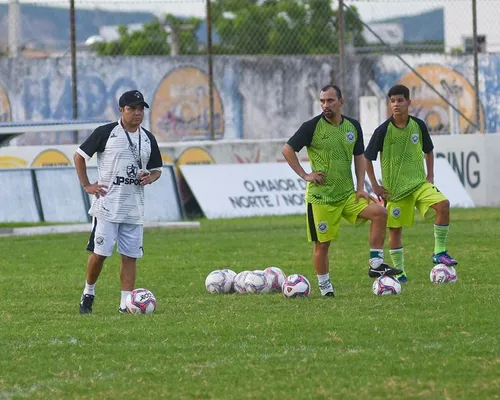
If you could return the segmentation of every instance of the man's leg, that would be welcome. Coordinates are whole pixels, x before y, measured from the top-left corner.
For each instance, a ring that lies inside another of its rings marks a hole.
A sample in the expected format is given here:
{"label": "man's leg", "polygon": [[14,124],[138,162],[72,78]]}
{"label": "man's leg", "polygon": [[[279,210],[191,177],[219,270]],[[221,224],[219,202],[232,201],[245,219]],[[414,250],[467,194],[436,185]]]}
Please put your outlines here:
{"label": "man's leg", "polygon": [[[423,185],[416,193],[416,205],[422,216],[427,219],[434,216],[434,236],[435,240],[434,251],[432,258],[433,264],[444,264],[448,266],[452,266],[459,263],[449,255],[447,251],[447,239],[449,230],[450,216],[450,202],[439,190],[435,185],[428,183]],[[435,211],[435,216],[433,215]]]}
{"label": "man's leg", "polygon": [[80,313],[84,314],[88,313],[92,313],[92,309],[95,293],[95,285],[100,274],[101,273],[106,256],[103,256],[93,253],[88,257],[86,280],[84,290],[81,298],[79,307]]}
{"label": "man's leg", "polygon": [[388,214],[389,242],[390,254],[394,267],[402,270],[402,273],[396,276],[400,283],[406,283],[408,279],[405,269],[404,258],[404,249],[402,241],[402,235],[403,227],[409,227],[414,225],[415,221],[415,209],[418,203],[419,189],[411,194],[402,199],[397,202],[388,201],[387,206]]}
{"label": "man's leg", "polygon": [[92,313],[92,309],[95,295],[95,285],[102,270],[105,259],[112,254],[114,246],[116,242],[116,237],[118,228],[117,224],[101,220],[94,218],[92,230],[87,246],[87,250],[92,252],[88,259],[85,287],[80,302],[80,313],[84,314],[88,313]]}
{"label": "man's leg", "polygon": [[95,285],[100,274],[102,270],[104,262],[107,257],[98,254],[92,253],[89,257],[87,267],[87,276],[86,280],[87,284],[91,285]]}
{"label": "man's leg", "polygon": [[121,257],[121,268],[120,272],[121,288],[122,290],[131,291],[134,289],[135,282],[136,278],[136,258],[132,258],[122,254]]}
{"label": "man's leg", "polygon": [[384,263],[384,248],[387,219],[387,210],[378,204],[371,203],[359,213],[359,217],[370,220],[371,222],[369,237],[370,253],[369,263],[370,265],[368,272],[370,277],[375,278],[385,275],[396,275],[401,273],[401,270],[391,267]]}
{"label": "man's leg", "polygon": [[119,312],[123,313],[126,312],[126,298],[135,289],[137,259],[143,256],[143,225],[127,224],[119,224],[118,245],[118,251],[121,255],[121,269],[120,273],[121,287],[121,292]]}
{"label": "man's leg", "polygon": [[315,242],[313,252],[313,262],[316,273],[318,278],[318,282],[321,294],[324,296],[330,296],[334,297],[334,290],[330,280],[329,273],[329,261],[328,256],[329,248],[331,241],[326,242]]}
{"label": "man's leg", "polygon": [[450,214],[450,204],[449,200],[443,200],[431,206],[436,212],[434,228],[434,233],[435,243],[434,248],[433,263],[437,264],[441,263],[450,266],[456,265],[459,263],[447,253],[447,239],[449,230]]}
{"label": "man's leg", "polygon": [[404,262],[404,250],[402,242],[402,227],[399,228],[389,228],[389,242],[390,254],[394,267],[399,269],[403,271],[400,275],[396,276],[401,283],[407,283],[407,276],[405,271]]}
{"label": "man's leg", "polygon": [[329,261],[328,256],[330,243],[338,234],[341,215],[342,207],[337,207],[326,205],[320,205],[308,203],[306,213],[308,240],[314,243],[313,252],[313,263],[318,280],[319,288],[322,296],[334,297],[334,288],[330,280],[329,271]]}
{"label": "man's leg", "polygon": [[126,299],[129,294],[133,291],[135,285],[136,275],[136,258],[129,257],[122,254],[121,257],[121,268],[120,272],[121,288],[121,295],[119,311],[124,313],[126,309]]}

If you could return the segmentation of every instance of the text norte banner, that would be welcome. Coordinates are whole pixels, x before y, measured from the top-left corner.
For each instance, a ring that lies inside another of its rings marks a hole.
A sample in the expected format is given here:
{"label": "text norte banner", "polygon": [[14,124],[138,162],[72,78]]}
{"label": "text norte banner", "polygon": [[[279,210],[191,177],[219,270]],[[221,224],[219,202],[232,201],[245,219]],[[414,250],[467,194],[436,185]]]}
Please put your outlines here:
{"label": "text norte banner", "polygon": [[[180,166],[181,171],[202,210],[207,218],[226,218],[263,215],[275,215],[298,214],[304,212],[304,200],[305,182],[294,173],[286,163],[258,163],[255,164],[186,165]],[[309,164],[305,163],[304,168],[309,168]]]}
{"label": "text norte banner", "polygon": [[[305,210],[304,198],[306,183],[285,163],[258,163],[254,164],[185,165],[180,166],[181,171],[207,219],[270,215],[304,214]],[[472,201],[447,161],[443,159],[436,159],[436,184],[449,199],[452,206],[461,207],[474,207]],[[373,166],[380,178],[380,168],[377,160]],[[305,162],[301,164],[306,171],[310,171],[310,164]],[[365,189],[371,193],[371,188],[367,182]]]}

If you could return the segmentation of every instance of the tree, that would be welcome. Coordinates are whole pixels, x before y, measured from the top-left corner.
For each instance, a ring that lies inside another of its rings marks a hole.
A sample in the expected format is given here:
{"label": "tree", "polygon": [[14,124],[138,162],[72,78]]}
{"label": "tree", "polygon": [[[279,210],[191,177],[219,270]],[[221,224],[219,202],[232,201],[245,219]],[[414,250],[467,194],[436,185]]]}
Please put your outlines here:
{"label": "tree", "polygon": [[[130,32],[127,26],[119,26],[118,31],[120,37],[115,41],[99,43],[94,44],[93,48],[99,56],[118,55],[136,56],[147,55],[170,55],[172,50],[169,40],[169,36],[175,36],[176,43],[180,54],[198,54],[198,46],[195,34],[202,20],[196,18],[182,19],[169,14],[165,18],[163,23],[158,19],[148,23],[144,24],[142,29]],[[166,25],[170,29],[165,29]],[[186,25],[189,29],[185,29]]]}
{"label": "tree", "polygon": [[[215,53],[236,54],[329,54],[338,52],[337,15],[337,10],[331,9],[331,0],[253,0],[249,1],[237,0],[215,0],[213,7],[213,12],[216,31],[220,38],[220,42],[214,46]],[[351,13],[345,12],[345,20],[346,40],[360,41],[363,24]]]}
{"label": "tree", "polygon": [[179,50],[179,54],[185,55],[196,54],[200,54],[198,39],[197,41],[196,32],[201,24],[202,20],[198,18],[192,17],[185,19],[177,17],[171,14],[168,14],[165,19],[165,24],[171,29],[172,33],[176,32],[176,37],[177,45]]}

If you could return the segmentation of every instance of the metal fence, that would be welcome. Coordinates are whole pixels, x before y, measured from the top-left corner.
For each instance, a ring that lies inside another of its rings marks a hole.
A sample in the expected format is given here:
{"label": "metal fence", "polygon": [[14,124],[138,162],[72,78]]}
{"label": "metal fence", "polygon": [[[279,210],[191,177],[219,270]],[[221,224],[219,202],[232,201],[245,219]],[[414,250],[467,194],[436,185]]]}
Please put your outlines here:
{"label": "metal fence", "polygon": [[[214,54],[272,54],[276,55],[313,54],[330,54],[339,52],[339,35],[343,30],[346,46],[353,46],[358,54],[384,51],[380,38],[402,53],[429,51],[455,53],[472,52],[473,22],[473,10],[476,8],[480,51],[500,51],[500,34],[496,28],[500,14],[496,0],[285,0],[278,1],[260,0],[212,0],[209,8],[206,0],[147,0],[138,2],[127,0],[75,0],[76,38],[78,48],[102,55],[154,55],[207,54],[207,17],[212,19],[212,50]],[[69,54],[70,42],[70,19],[68,8],[73,0],[52,0],[30,1],[10,0],[0,8],[4,21],[9,21],[8,33],[4,25],[4,38],[9,37],[10,42],[2,41],[3,52],[12,54],[28,50],[53,54]],[[339,6],[342,2],[356,13],[345,12],[343,22],[339,18]],[[363,23],[368,24],[379,36],[374,35]]]}
{"label": "metal fence", "polygon": [[[252,56],[252,65],[263,74],[270,74],[277,83],[286,83],[287,77],[275,72],[275,63],[270,61],[270,57],[296,56],[329,57],[330,67],[311,77],[315,89],[326,83],[335,83],[347,90],[357,86],[356,97],[347,103],[346,108],[350,114],[359,117],[362,106],[360,97],[376,97],[383,102],[385,88],[364,77],[375,75],[374,66],[382,55],[391,55],[399,66],[410,74],[405,82],[418,90],[413,91],[416,101],[420,92],[430,92],[453,113],[448,116],[430,115],[428,122],[435,133],[474,132],[484,129],[486,118],[479,102],[478,54],[500,51],[500,33],[496,28],[500,13],[496,0],[229,0],[148,0],[143,1],[113,0],[56,0],[25,2],[11,0],[0,8],[8,22],[8,41],[1,44],[2,55],[15,59],[19,57],[72,57],[74,119],[79,117],[77,96],[76,59],[86,57],[125,56],[129,57],[160,56],[206,56],[210,102],[209,129],[212,137],[216,137],[214,130],[213,59],[222,56]],[[463,85],[450,73],[450,79],[435,76],[436,72],[417,68],[416,59],[424,53],[428,56],[469,56],[473,58],[472,73]],[[466,112],[460,105],[465,95],[472,97],[471,112]]]}

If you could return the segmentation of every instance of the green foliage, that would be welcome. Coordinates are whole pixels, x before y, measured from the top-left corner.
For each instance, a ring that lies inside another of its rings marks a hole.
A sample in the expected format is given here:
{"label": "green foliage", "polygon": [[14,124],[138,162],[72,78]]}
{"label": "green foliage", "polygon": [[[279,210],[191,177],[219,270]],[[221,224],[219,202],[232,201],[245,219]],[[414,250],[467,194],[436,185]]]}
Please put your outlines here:
{"label": "green foliage", "polygon": [[[330,0],[290,0],[278,1],[274,0],[245,2],[241,0],[216,0],[213,5],[216,30],[221,39],[219,44],[215,46],[215,53],[239,54],[329,54],[338,52],[337,10],[332,9]],[[345,23],[346,41],[354,40],[357,44],[362,42],[361,33],[364,27],[351,13],[345,13]]]}
{"label": "green foliage", "polygon": [[[232,0],[215,0],[213,4],[213,34],[220,39],[213,42],[213,51],[217,54],[239,54],[243,55],[260,54],[286,55],[303,54],[330,54],[338,52],[338,11],[332,8],[330,0],[266,0],[262,1]],[[119,27],[120,38],[113,42],[94,44],[94,48],[98,55],[171,55],[171,47],[168,40],[173,38],[171,31],[165,31],[164,26],[167,25],[178,32],[178,53],[182,55],[206,53],[206,49],[201,49],[195,33],[203,20],[195,18],[184,19],[168,14],[163,22],[158,20],[145,24],[142,30],[129,32],[125,26]],[[361,34],[363,26],[352,13],[345,12],[345,21],[346,43],[352,42],[361,46],[364,42]]]}
{"label": "green foliage", "polygon": [[170,33],[165,30],[165,25],[169,25],[174,29],[186,24],[192,27],[189,29],[180,31],[179,40],[179,45],[180,54],[198,54],[198,46],[195,34],[196,29],[200,26],[201,20],[196,18],[182,19],[169,14],[166,17],[163,23],[158,19],[148,23],[144,24],[143,29],[132,32],[129,32],[126,26],[120,26],[118,30],[120,36],[118,40],[110,42],[98,43],[93,46],[98,55],[102,56],[115,55],[137,56],[154,55],[171,55],[171,47],[169,43],[169,37]]}
{"label": "green foliage", "polygon": [[[201,229],[145,230],[145,257],[138,262],[137,286],[151,289],[158,299],[158,310],[151,316],[120,315],[117,311],[120,294],[118,254],[107,259],[97,286],[93,315],[78,315],[78,304],[85,278],[88,234],[71,234],[0,239],[0,287],[3,293],[0,314],[0,398],[61,399],[107,399],[130,398],[173,399],[422,399],[497,399],[500,385],[498,349],[500,345],[497,314],[500,288],[498,241],[500,209],[453,209],[449,243],[450,253],[459,260],[457,284],[434,286],[428,281],[433,240],[432,223],[419,222],[404,232],[408,281],[399,296],[374,297],[368,275],[368,225],[355,228],[343,222],[339,239],[330,246],[331,275],[338,297],[320,298],[311,262],[311,245],[306,242],[304,215],[294,216],[201,221]],[[287,274],[303,273],[313,285],[310,298],[286,300],[280,294],[258,295],[211,295],[204,290],[204,279],[211,270],[228,267],[236,271],[279,265]]]}

